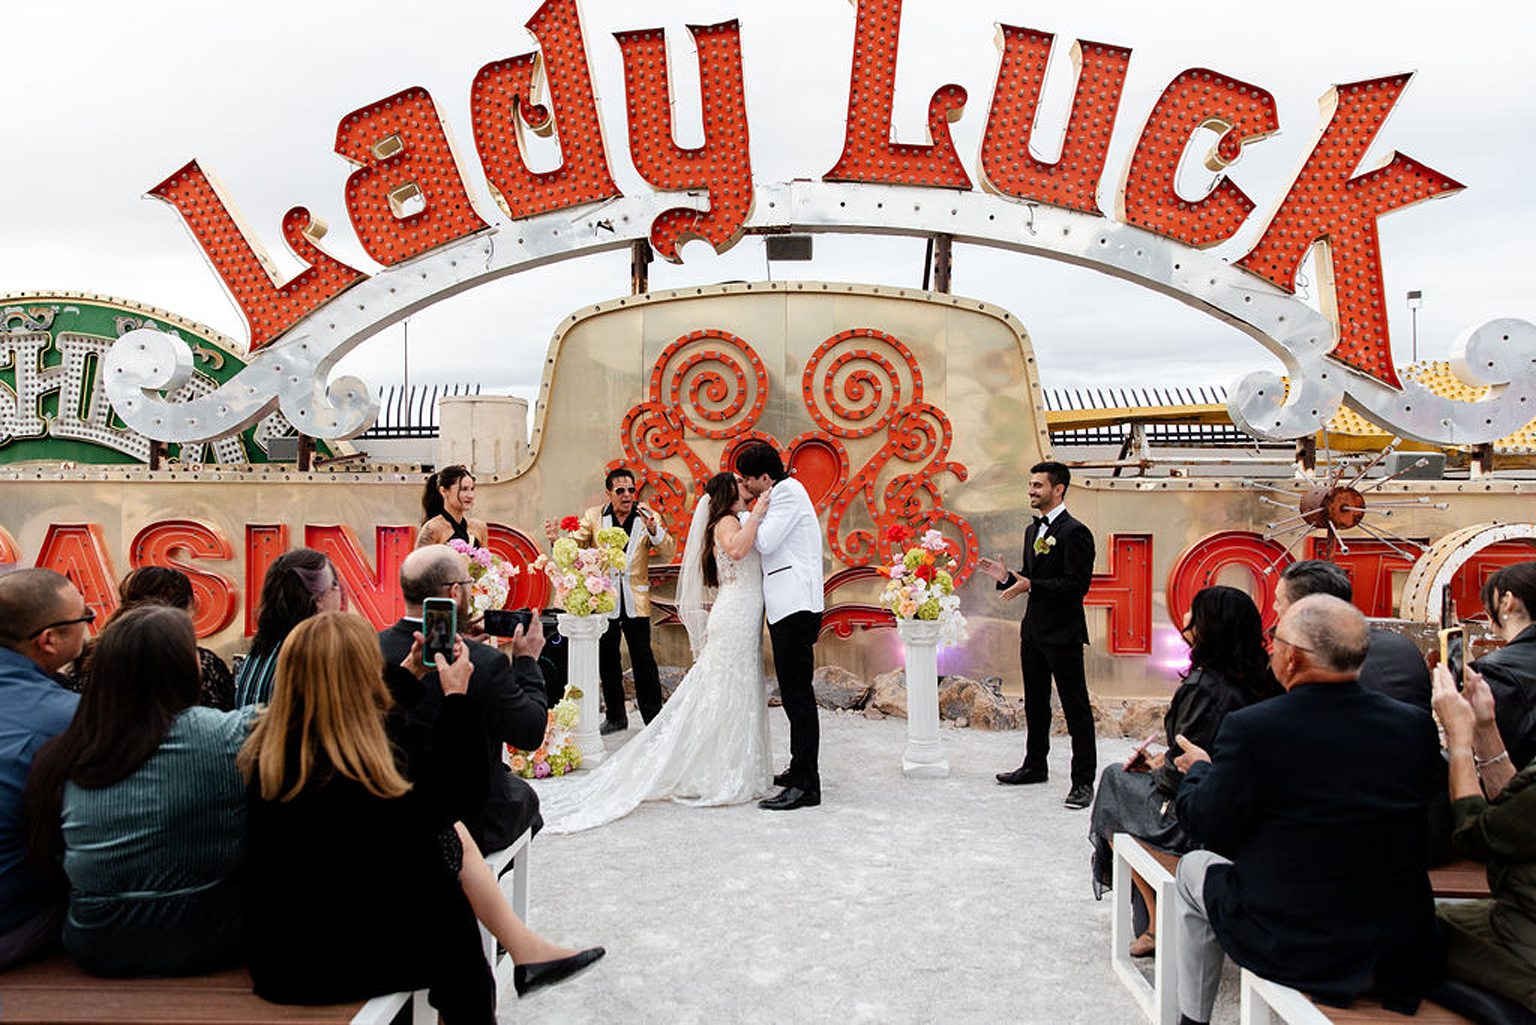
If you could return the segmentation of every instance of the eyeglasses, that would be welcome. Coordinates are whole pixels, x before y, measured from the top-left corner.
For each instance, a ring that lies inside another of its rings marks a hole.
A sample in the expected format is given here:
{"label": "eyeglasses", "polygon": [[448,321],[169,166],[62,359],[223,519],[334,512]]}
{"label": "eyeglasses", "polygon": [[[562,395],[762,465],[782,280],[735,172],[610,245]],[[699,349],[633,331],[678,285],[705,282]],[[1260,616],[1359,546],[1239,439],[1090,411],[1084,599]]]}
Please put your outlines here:
{"label": "eyeglasses", "polygon": [[1298,650],[1307,652],[1311,652],[1313,649],[1302,645],[1296,644],[1280,636],[1272,630],[1272,640],[1278,644],[1284,644],[1288,647]]}
{"label": "eyeglasses", "polygon": [[81,616],[48,624],[28,635],[22,640],[32,640],[49,630],[77,624],[92,624],[97,616],[92,609],[86,608]]}
{"label": "eyeglasses", "polygon": [[469,579],[447,581],[444,585],[444,588],[449,588],[463,586],[467,587],[472,585],[473,581]]}

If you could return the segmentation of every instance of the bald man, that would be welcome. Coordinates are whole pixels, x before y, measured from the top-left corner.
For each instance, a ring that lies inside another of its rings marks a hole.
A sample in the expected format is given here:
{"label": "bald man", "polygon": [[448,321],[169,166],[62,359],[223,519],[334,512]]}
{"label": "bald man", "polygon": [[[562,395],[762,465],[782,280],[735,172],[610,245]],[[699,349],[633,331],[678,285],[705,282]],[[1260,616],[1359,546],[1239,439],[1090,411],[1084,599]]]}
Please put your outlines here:
{"label": "bald man", "polygon": [[41,878],[28,860],[22,795],[36,749],[68,727],[80,698],[59,685],[53,677],[80,654],[94,615],[69,579],[47,569],[25,569],[0,576],[0,969],[56,944],[62,923],[64,893]]}
{"label": "bald man", "polygon": [[1175,914],[1181,1023],[1209,1023],[1224,955],[1264,977],[1298,988],[1324,1003],[1344,1006],[1369,988],[1389,1007],[1410,1014],[1437,971],[1439,948],[1423,843],[1429,789],[1441,770],[1437,731],[1429,713],[1361,686],[1357,678],[1371,641],[1364,615],[1340,598],[1318,594],[1291,603],[1275,631],[1271,667],[1287,693],[1227,715],[1208,753],[1180,738],[1185,753],[1175,761],[1186,774],[1175,801],[1179,820],[1202,849],[1183,856],[1178,869]]}
{"label": "bald man", "polygon": [[[545,638],[538,628],[513,636],[511,660],[495,647],[467,639],[473,668],[467,696],[479,704],[486,726],[493,773],[489,795],[482,814],[465,825],[483,851],[501,850],[517,839],[525,829],[541,827],[537,796],[525,781],[511,774],[500,754],[504,743],[531,751],[543,742],[548,706],[538,659]],[[414,634],[422,629],[422,603],[429,597],[450,598],[457,603],[459,624],[467,622],[470,609],[470,582],[467,559],[446,545],[428,545],[409,554],[400,568],[400,582],[405,604],[405,616],[378,634],[382,652],[388,665],[405,665],[411,651]],[[435,672],[418,663],[412,667],[420,689],[396,690],[395,697],[412,721],[431,726],[442,703],[442,691]]]}

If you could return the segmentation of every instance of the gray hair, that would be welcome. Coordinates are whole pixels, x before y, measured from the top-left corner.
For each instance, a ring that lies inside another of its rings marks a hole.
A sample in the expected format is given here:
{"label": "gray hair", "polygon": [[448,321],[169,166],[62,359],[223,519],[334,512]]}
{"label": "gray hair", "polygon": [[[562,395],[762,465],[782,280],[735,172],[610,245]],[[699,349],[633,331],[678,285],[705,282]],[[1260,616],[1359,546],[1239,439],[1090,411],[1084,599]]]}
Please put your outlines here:
{"label": "gray hair", "polygon": [[1290,606],[1282,621],[1298,647],[1306,649],[1320,668],[1339,673],[1356,673],[1364,661],[1369,645],[1369,628],[1362,613],[1352,604],[1332,595],[1314,594],[1300,599]]}
{"label": "gray hair", "polygon": [[403,562],[400,571],[400,583],[403,597],[408,604],[420,606],[426,598],[441,596],[443,589],[453,582],[464,578],[466,569],[464,557],[447,545],[430,545],[418,549],[409,554]]}

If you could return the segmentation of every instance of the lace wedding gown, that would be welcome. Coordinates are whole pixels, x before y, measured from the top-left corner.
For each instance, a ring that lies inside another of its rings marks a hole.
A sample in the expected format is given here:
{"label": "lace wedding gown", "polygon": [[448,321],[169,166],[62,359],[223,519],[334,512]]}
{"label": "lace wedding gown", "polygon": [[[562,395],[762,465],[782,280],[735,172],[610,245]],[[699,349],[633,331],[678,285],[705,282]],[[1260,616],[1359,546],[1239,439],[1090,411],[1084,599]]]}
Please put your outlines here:
{"label": "lace wedding gown", "polygon": [[717,550],[720,586],[708,618],[706,638],[697,660],[657,716],[638,734],[585,777],[542,780],[536,783],[546,833],[580,832],[621,818],[646,801],[666,799],[699,806],[740,804],[763,796],[771,790],[771,765],[762,660],[763,602],[759,556],[754,550],[738,561]]}

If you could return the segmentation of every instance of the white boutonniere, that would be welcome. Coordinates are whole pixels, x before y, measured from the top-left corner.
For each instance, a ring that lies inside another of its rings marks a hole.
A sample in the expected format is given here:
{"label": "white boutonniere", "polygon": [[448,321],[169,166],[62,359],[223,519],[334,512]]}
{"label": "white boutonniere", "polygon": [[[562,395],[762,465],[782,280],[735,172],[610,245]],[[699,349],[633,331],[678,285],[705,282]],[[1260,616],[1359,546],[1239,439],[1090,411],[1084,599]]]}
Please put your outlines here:
{"label": "white boutonniere", "polygon": [[1033,544],[1034,553],[1038,556],[1042,556],[1046,554],[1055,547],[1057,539],[1054,535],[1049,535],[1042,537],[1037,537]]}

